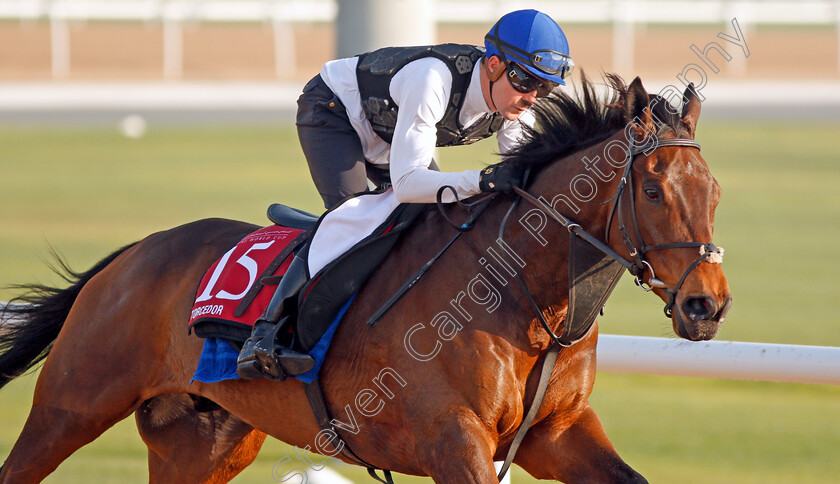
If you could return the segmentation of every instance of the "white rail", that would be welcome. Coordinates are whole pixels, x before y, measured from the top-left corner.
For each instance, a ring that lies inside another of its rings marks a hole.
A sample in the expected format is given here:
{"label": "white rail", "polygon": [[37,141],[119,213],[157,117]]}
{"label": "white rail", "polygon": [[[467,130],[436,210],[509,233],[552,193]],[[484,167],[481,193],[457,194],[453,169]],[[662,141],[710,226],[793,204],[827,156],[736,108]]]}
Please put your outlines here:
{"label": "white rail", "polygon": [[[838,385],[840,381],[840,347],[813,346],[722,341],[692,342],[676,339],[601,334],[597,349],[598,367],[600,371],[612,372],[699,377]],[[0,321],[0,325],[15,323]],[[0,303],[1,312],[6,303]]]}
{"label": "white rail", "polygon": [[[5,317],[4,310],[9,303],[5,302],[0,302],[0,330],[1,332],[4,325],[10,325],[14,324],[15,320],[11,318],[3,319],[4,315]],[[16,306],[13,303],[12,306]]]}
{"label": "white rail", "polygon": [[677,339],[608,335],[600,335],[597,350],[599,371],[666,375],[823,384],[840,384],[840,347],[809,346],[722,341],[692,342]]}

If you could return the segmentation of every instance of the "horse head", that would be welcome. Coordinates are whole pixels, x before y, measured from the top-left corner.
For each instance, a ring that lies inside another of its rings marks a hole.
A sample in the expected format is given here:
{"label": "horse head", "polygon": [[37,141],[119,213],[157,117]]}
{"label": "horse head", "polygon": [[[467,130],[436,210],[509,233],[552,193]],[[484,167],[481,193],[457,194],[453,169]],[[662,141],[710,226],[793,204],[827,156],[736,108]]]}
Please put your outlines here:
{"label": "horse head", "polygon": [[712,245],[714,216],[721,194],[720,186],[711,173],[694,139],[701,103],[692,84],[684,91],[682,111],[677,110],[661,96],[647,94],[638,76],[627,89],[623,97],[625,117],[632,135],[629,163],[625,171],[626,189],[619,189],[613,209],[616,213],[607,229],[608,243],[638,265],[637,280],[642,287],[647,286],[666,302],[666,315],[671,317],[674,330],[679,336],[691,340],[708,340],[715,336],[731,305],[730,290],[722,269],[723,249]]}
{"label": "horse head", "polygon": [[[692,85],[683,94],[683,107],[679,111],[661,96],[647,93],[638,77],[628,87],[617,75],[606,75],[611,90],[607,98],[597,95],[592,83],[583,75],[577,96],[556,92],[533,106],[535,121],[533,128],[526,128],[525,143],[508,155],[511,162],[531,167],[530,182],[519,195],[537,197],[553,209],[554,219],[577,233],[581,230],[594,237],[590,241],[629,270],[643,289],[654,292],[666,302],[665,313],[671,319],[677,336],[692,340],[706,340],[715,337],[731,304],[729,287],[721,268],[723,250],[712,243],[714,213],[722,192],[700,153],[700,145],[694,138],[701,105]],[[538,232],[527,214],[523,218],[529,232]],[[561,235],[557,242],[565,245]]]}

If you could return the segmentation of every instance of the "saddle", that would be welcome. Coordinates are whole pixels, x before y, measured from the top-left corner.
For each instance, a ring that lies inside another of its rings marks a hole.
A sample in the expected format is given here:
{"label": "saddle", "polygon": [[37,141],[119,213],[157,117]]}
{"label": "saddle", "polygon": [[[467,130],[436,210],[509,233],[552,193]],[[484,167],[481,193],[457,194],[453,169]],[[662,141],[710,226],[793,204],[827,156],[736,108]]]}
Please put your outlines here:
{"label": "saddle", "polygon": [[320,217],[305,211],[277,203],[270,205],[267,211],[267,218],[276,225],[304,230],[312,232],[318,222]]}
{"label": "saddle", "polygon": [[[323,217],[280,204],[273,204],[268,208],[267,215],[273,225],[249,234],[207,271],[200,285],[188,328],[201,338],[220,338],[239,346],[249,337],[254,322],[265,307],[293,257],[307,258],[311,239]],[[279,336],[279,343],[304,353],[316,352],[316,369],[319,368],[338,322],[354,296],[385,258],[406,228],[410,226],[425,206],[417,204],[401,204],[379,228],[315,274],[307,274],[308,280],[299,292],[296,319],[287,332]],[[242,282],[230,282],[226,277],[231,272],[248,273],[242,266],[251,264],[245,258],[253,262],[257,274],[245,292]],[[274,237],[275,243],[269,242],[269,237]],[[272,250],[262,248],[270,244]],[[242,296],[235,300],[231,295]]]}

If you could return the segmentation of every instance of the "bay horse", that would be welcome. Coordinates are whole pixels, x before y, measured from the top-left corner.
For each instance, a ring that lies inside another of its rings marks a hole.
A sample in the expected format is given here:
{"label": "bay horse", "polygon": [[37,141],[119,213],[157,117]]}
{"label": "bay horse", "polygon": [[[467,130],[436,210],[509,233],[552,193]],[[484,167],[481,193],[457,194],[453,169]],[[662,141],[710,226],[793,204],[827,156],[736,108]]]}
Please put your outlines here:
{"label": "bay horse", "polygon": [[[535,229],[522,221],[533,207],[519,203],[510,214],[503,241],[521,264],[506,266],[488,255],[499,254],[498,228],[517,195],[495,196],[477,222],[373,328],[364,321],[456,231],[444,221],[461,213],[453,203],[440,212],[430,205],[363,287],[344,316],[319,377],[337,433],[324,433],[311,410],[300,381],[232,380],[215,383],[191,382],[203,344],[185,328],[204,271],[256,225],[211,218],[163,231],[116,251],[85,273],[67,272],[68,288],[33,285],[7,312],[18,320],[0,338],[0,386],[45,360],[36,386],[32,408],[21,434],[0,471],[0,484],[40,482],[69,455],[133,412],[148,450],[150,482],[227,482],[254,460],[267,434],[302,449],[326,453],[345,444],[374,467],[432,478],[436,483],[498,483],[492,461],[503,459],[536,389],[540,364],[553,342],[517,285],[509,283],[508,270],[518,270],[552,331],[562,331],[568,308],[569,233],[560,226]],[[535,105],[536,124],[509,162],[527,164],[533,172],[526,192],[544,200],[627,260],[645,258],[639,278],[671,306],[670,316],[676,335],[693,341],[714,338],[732,298],[721,265],[697,259],[697,243],[710,244],[720,189],[695,144],[671,144],[627,157],[627,145],[654,132],[660,140],[693,140],[701,104],[692,86],[685,91],[681,111],[647,93],[638,77],[628,87],[618,76],[608,75],[610,94],[601,96],[584,76],[578,97],[557,93]],[[597,325],[581,341],[560,351],[543,401],[514,461],[534,477],[568,482],[647,482],[618,456],[588,400],[595,380]],[[673,246],[637,253],[647,243]]]}

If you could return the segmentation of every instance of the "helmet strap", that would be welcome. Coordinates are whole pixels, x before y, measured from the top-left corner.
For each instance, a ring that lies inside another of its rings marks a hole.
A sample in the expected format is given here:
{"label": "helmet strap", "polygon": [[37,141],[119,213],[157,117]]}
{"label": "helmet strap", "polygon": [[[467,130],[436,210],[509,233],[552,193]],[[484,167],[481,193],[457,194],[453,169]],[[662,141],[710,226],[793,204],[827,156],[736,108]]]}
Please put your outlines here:
{"label": "helmet strap", "polygon": [[492,104],[491,108],[495,111],[497,111],[495,100],[493,98],[493,90],[495,83],[507,69],[503,64],[494,72],[490,72],[489,68],[487,64],[487,57],[482,62],[483,69],[484,69],[489,81],[489,96]]}

